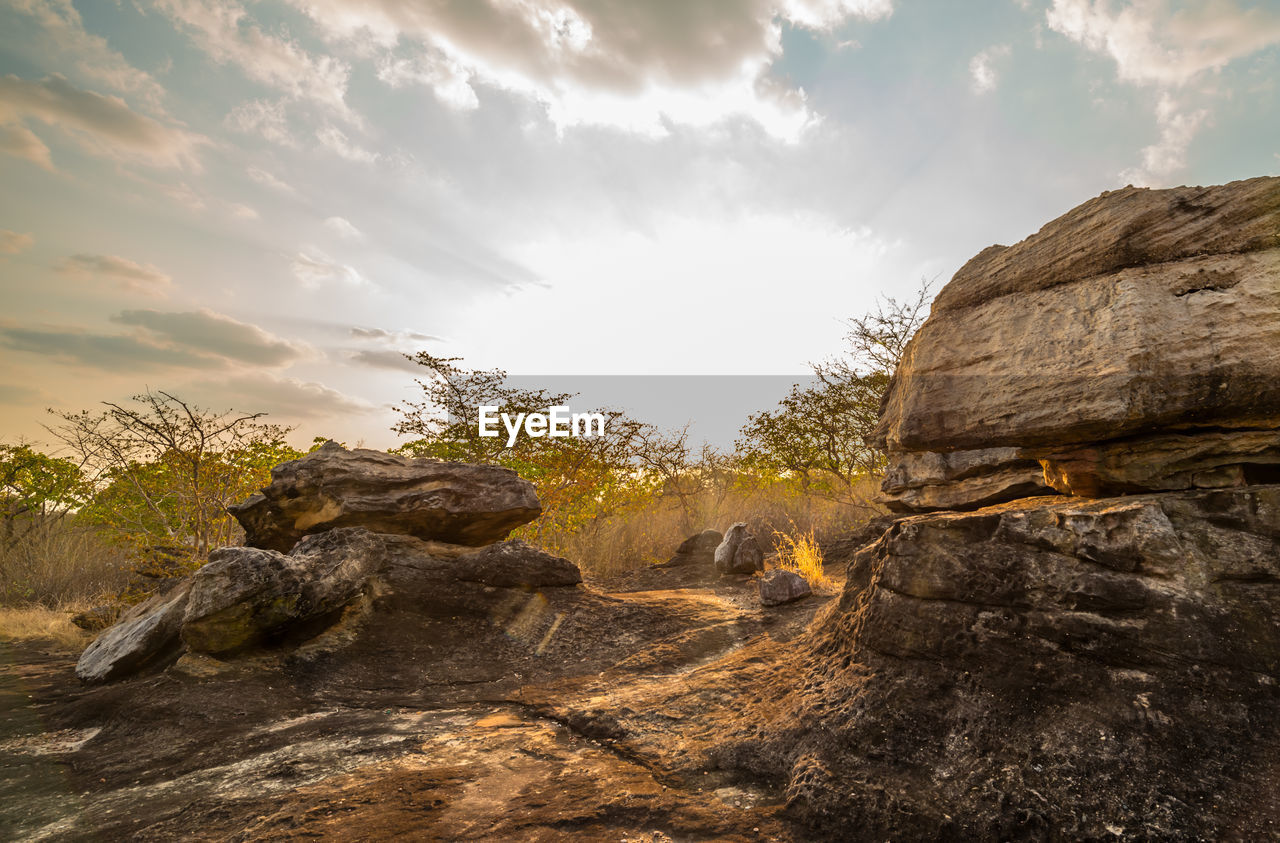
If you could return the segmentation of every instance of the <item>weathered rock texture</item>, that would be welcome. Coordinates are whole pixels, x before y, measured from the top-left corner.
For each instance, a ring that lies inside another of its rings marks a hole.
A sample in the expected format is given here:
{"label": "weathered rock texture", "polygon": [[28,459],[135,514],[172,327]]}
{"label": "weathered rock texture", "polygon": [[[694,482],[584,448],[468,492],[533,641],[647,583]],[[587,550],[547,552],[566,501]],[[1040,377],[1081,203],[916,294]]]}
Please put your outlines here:
{"label": "weathered rock texture", "polygon": [[411,535],[417,538],[479,547],[503,539],[513,529],[536,518],[541,509],[532,485],[508,469],[496,466],[413,459],[366,449],[347,450],[331,441],[309,455],[273,468],[271,483],[259,494],[229,509],[245,529],[247,545],[286,553],[305,536],[340,527],[364,527],[374,532]]}
{"label": "weathered rock texture", "polygon": [[857,828],[856,839],[1237,839],[1276,834],[1274,784],[1280,765],[1280,485],[1243,489],[1179,492],[1090,501],[1049,497],[968,512],[928,514],[902,520],[854,559],[842,601],[815,621],[808,679],[763,734],[723,746],[723,763],[786,780],[791,807],[809,823],[832,832]]}
{"label": "weathered rock texture", "polygon": [[877,435],[891,454],[884,488],[889,505],[900,511],[970,508],[1045,492],[1097,496],[1147,491],[1230,487],[1280,478],[1280,178],[1259,178],[1216,187],[1114,191],[1081,205],[1013,247],[990,247],[968,262],[938,295],[928,320],[911,342],[889,390]]}
{"label": "weathered rock texture", "polygon": [[724,574],[747,574],[763,569],[763,551],[755,537],[750,533],[746,523],[735,523],[724,535],[723,539],[714,552],[714,563],[717,570]]}
{"label": "weathered rock texture", "polygon": [[394,625],[402,602],[413,603],[413,614],[453,615],[489,609],[517,592],[521,602],[530,590],[574,586],[583,579],[576,565],[518,540],[496,543],[480,550],[429,543],[404,535],[373,533],[362,528],[340,528],[305,538],[288,554],[258,548],[230,547],[216,550],[208,563],[168,593],[139,605],[94,641],[81,657],[76,674],[88,683],[117,679],[156,664],[169,664],[185,652],[225,658],[269,646],[288,653],[337,624],[347,610],[372,611],[370,599],[395,607],[388,622]]}
{"label": "weathered rock texture", "polygon": [[673,555],[663,566],[699,565],[710,566],[714,561],[714,554],[724,537],[720,532],[713,529],[707,529],[688,538],[681,543]]}
{"label": "weathered rock texture", "polygon": [[758,592],[761,604],[765,606],[776,606],[802,599],[811,595],[812,591],[808,582],[798,574],[790,570],[776,569],[767,572],[760,577],[758,585]]}

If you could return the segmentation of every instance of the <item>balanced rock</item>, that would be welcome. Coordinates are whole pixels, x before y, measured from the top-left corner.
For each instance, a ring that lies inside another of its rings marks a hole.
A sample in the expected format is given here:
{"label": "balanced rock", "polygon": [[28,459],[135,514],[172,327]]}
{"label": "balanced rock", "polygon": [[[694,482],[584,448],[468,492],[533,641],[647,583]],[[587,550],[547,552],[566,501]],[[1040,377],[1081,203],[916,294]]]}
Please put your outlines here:
{"label": "balanced rock", "polygon": [[271,483],[258,494],[228,509],[245,529],[247,545],[287,553],[303,536],[341,527],[364,527],[374,532],[405,535],[462,545],[481,546],[503,539],[513,529],[536,518],[541,510],[533,486],[509,469],[496,466],[414,459],[366,449],[348,450],[331,441],[313,453],[273,468]]}
{"label": "balanced rock", "polygon": [[782,569],[767,571],[759,580],[758,591],[761,604],[770,607],[792,602],[812,595],[811,587],[806,579],[793,571]]}
{"label": "balanced rock", "polygon": [[1060,217],[1014,247],[989,247],[966,264],[936,298],[929,319],[909,344],[891,384],[876,436],[890,454],[884,489],[887,504],[898,511],[967,509],[1038,494],[1106,495],[1147,491],[1229,487],[1280,479],[1280,225],[1280,177],[1203,188],[1127,189],[1103,194]]}
{"label": "balanced rock", "polygon": [[687,538],[680,544],[671,558],[662,564],[662,568],[686,565],[704,565],[709,567],[714,561],[715,551],[722,541],[724,537],[720,532],[713,529],[708,529]]}
{"label": "balanced rock", "polygon": [[724,535],[723,539],[714,552],[714,563],[717,570],[724,574],[747,574],[763,569],[763,552],[755,537],[750,533],[746,523],[735,523]]}

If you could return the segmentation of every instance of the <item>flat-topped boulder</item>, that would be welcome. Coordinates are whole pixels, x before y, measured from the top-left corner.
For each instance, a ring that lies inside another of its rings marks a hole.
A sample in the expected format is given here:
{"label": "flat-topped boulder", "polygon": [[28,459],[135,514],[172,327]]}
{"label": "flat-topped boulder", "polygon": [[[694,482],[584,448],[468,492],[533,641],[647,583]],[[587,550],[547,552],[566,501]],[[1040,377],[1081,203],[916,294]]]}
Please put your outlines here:
{"label": "flat-topped boulder", "polygon": [[246,545],[286,553],[305,536],[340,527],[362,527],[377,533],[398,534],[459,545],[482,546],[504,539],[512,530],[536,518],[542,512],[533,486],[510,469],[497,466],[415,459],[367,449],[348,450],[331,441],[309,455],[273,468],[271,483],[258,494],[229,509],[246,531]]}
{"label": "flat-topped boulder", "polygon": [[969,261],[937,296],[929,318],[908,346],[889,390],[876,436],[891,455],[884,489],[887,504],[900,511],[970,509],[1020,497],[1054,492],[1092,496],[1149,491],[1228,487],[1274,480],[1280,472],[1280,178],[1259,178],[1216,187],[1115,191],[1086,202],[1013,247],[991,247]]}

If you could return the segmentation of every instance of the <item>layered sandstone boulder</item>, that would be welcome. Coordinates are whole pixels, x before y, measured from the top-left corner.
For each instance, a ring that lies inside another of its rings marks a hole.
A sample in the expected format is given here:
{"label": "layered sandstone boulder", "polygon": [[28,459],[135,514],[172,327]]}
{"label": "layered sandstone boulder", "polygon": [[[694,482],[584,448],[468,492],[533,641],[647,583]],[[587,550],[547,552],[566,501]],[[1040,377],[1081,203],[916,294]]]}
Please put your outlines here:
{"label": "layered sandstone boulder", "polygon": [[1013,247],[990,247],[967,263],[937,297],[928,320],[910,344],[888,392],[877,436],[891,456],[884,489],[888,505],[904,512],[967,508],[1048,492],[1094,496],[1147,491],[1230,487],[1280,478],[1280,178],[1258,178],[1216,187],[1157,190],[1125,188],[1086,202]]}
{"label": "layered sandstone boulder", "polygon": [[333,441],[304,457],[273,468],[272,481],[262,492],[229,509],[246,531],[246,545],[286,553],[305,536],[340,527],[362,527],[378,533],[401,534],[459,545],[482,546],[505,538],[511,530],[535,518],[541,511],[533,486],[511,470],[497,466],[415,459],[367,449],[348,450]]}
{"label": "layered sandstone boulder", "polygon": [[1104,193],[1012,248],[992,247],[971,261],[939,295],[929,320],[910,344],[886,400],[879,430],[893,458],[885,490],[896,509],[928,511],[901,518],[852,560],[840,603],[817,618],[803,652],[804,679],[784,703],[769,702],[757,724],[718,750],[723,765],[779,780],[796,815],[835,838],[854,828],[865,839],[1251,839],[1275,836],[1280,807],[1274,786],[1280,754],[1280,328],[1280,177],[1214,187]]}

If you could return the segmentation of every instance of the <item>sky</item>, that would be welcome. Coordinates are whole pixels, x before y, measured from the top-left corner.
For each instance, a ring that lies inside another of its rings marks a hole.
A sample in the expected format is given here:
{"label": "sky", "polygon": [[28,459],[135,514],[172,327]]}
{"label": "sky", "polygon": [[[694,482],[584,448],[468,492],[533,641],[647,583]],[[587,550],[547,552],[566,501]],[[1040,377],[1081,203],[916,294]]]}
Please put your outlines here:
{"label": "sky", "polygon": [[992,243],[1012,244],[1099,192],[1124,186],[1206,185],[1280,172],[1280,2],[1221,0],[476,0],[0,0],[0,442],[48,441],[46,409],[79,410],[160,388],[211,409],[268,412],[270,421],[297,426],[297,442],[323,435],[383,448],[395,445],[393,406],[418,397],[421,369],[401,356],[421,350],[532,379],[571,376],[756,376],[773,384],[843,350],[844,320],[870,310],[880,296],[910,297],[923,278],[943,283],[970,257]]}

